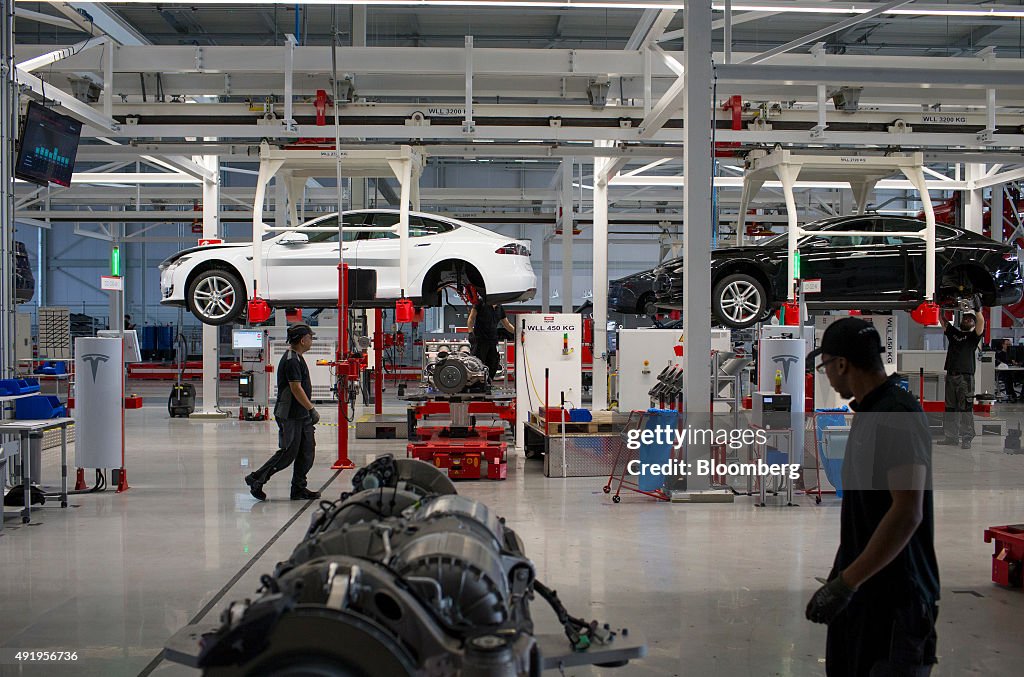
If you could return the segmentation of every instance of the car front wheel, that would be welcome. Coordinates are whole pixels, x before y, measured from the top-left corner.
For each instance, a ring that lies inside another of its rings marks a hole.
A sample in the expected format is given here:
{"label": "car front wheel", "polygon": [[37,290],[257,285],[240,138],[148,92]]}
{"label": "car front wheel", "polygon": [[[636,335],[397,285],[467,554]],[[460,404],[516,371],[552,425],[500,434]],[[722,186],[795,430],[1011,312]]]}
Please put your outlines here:
{"label": "car front wheel", "polygon": [[243,313],[246,303],[246,296],[242,282],[233,272],[220,269],[211,269],[198,274],[189,285],[188,293],[189,309],[202,323],[210,325],[223,325],[234,321]]}
{"label": "car front wheel", "polygon": [[737,273],[725,277],[715,285],[712,296],[712,310],[716,318],[725,326],[738,329],[748,327],[758,322],[768,309],[767,297],[763,285],[755,278],[747,274]]}

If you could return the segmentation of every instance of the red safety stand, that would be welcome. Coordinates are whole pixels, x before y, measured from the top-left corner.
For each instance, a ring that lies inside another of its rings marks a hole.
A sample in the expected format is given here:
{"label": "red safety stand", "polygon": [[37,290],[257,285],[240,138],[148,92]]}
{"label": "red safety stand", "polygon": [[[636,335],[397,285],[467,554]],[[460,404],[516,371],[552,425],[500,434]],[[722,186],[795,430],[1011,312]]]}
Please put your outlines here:
{"label": "red safety stand", "polygon": [[990,527],[984,531],[984,542],[994,542],[994,553],[992,557],[992,578],[993,582],[1003,586],[1020,588],[1024,586],[1024,523],[1015,525],[997,526]]}

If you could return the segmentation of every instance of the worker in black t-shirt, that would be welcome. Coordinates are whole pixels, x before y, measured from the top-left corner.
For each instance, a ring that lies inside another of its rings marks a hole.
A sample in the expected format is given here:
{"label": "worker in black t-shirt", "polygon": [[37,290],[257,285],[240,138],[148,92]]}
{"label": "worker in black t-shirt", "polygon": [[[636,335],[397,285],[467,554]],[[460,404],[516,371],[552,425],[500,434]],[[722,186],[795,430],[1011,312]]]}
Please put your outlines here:
{"label": "worker in black t-shirt", "polygon": [[[943,419],[944,440],[939,444],[952,445],[960,444],[962,449],[970,449],[972,441],[975,435],[973,413],[974,387],[974,377],[976,369],[976,352],[984,334],[985,324],[984,316],[980,313],[965,312],[962,316],[959,329],[944,319],[945,333],[948,343],[945,365],[945,413]],[[975,310],[980,309],[980,300],[975,298]]]}
{"label": "worker in black t-shirt", "polygon": [[489,303],[482,295],[470,312],[467,323],[468,331],[475,340],[474,355],[480,359],[488,369],[488,383],[492,380],[500,366],[500,360],[497,348],[499,338],[498,333],[499,326],[514,335],[515,328],[508,319],[502,307],[494,303]]}
{"label": "worker in black t-shirt", "polygon": [[827,327],[819,349],[808,355],[810,360],[820,354],[822,360],[817,369],[843,398],[852,398],[854,412],[843,461],[840,544],[827,582],[813,595],[806,608],[806,617],[813,622],[827,624],[826,673],[829,677],[883,675],[926,677],[936,661],[936,620],[940,578],[934,550],[933,504],[931,486],[931,441],[927,419],[916,399],[899,385],[899,376],[887,376],[880,356],[883,351],[881,339],[873,325],[858,318],[844,318]]}
{"label": "worker in black t-shirt", "polygon": [[290,347],[284,352],[278,366],[277,375],[278,394],[274,414],[279,430],[279,450],[260,468],[244,478],[254,497],[260,500],[267,500],[263,488],[272,475],[294,464],[291,484],[290,499],[295,500],[306,500],[319,498],[321,493],[307,489],[307,474],[313,464],[315,456],[314,426],[319,422],[320,417],[311,400],[312,390],[309,369],[302,355],[310,349],[315,337],[311,328],[305,324],[296,324],[287,329],[287,340]]}
{"label": "worker in black t-shirt", "polygon": [[[1015,386],[1015,373],[1008,368],[1020,366],[1012,357],[1012,343],[1010,339],[1002,339],[992,347],[996,348],[995,355],[996,371],[997,377],[1003,385],[1005,390],[1007,400],[1012,403],[1017,402],[1018,399],[1024,397],[1024,395],[1018,395]],[[1004,365],[1004,369],[999,369],[1000,365]]]}

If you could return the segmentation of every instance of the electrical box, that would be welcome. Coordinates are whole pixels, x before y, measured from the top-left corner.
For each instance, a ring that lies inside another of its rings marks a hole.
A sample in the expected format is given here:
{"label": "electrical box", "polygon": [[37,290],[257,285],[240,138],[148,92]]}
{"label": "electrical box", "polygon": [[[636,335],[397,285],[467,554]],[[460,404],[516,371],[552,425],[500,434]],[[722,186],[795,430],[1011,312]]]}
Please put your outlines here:
{"label": "electrical box", "polygon": [[756,392],[752,399],[752,424],[763,428],[778,429],[786,429],[791,427],[792,399],[791,395],[771,392]]}
{"label": "electrical box", "polygon": [[[524,438],[523,428],[530,411],[537,411],[544,406],[559,407],[563,393],[568,404],[575,408],[582,407],[582,316],[578,314],[549,314],[537,313],[516,315],[516,336],[515,373],[517,416],[517,445],[522,445]],[[546,390],[548,402],[544,402]]]}
{"label": "electrical box", "polygon": [[245,399],[253,397],[255,392],[254,381],[254,371],[244,371],[239,374],[238,387],[238,391],[239,397]]}
{"label": "electrical box", "polygon": [[[670,329],[619,329],[617,358],[618,390],[617,398],[619,411],[646,410],[650,405],[651,391],[659,382],[659,376],[667,366],[677,366],[681,370],[683,362],[684,345],[682,328]],[[718,328],[710,330],[712,350],[727,351],[731,348],[731,330]]]}
{"label": "electrical box", "polygon": [[19,362],[27,362],[33,360],[32,331],[32,317],[24,313],[17,313],[15,316],[15,359]]}

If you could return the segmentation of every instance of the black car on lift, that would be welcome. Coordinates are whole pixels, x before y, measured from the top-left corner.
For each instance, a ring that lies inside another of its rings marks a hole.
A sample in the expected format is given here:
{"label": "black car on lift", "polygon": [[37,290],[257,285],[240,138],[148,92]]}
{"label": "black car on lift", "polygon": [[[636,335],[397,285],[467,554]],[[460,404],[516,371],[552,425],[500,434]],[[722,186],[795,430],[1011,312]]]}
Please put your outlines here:
{"label": "black car on lift", "polygon": [[653,316],[657,311],[653,286],[655,278],[655,269],[649,269],[610,281],[608,291],[608,310],[625,314],[632,314]]}
{"label": "black car on lift", "polygon": [[[878,235],[828,237],[811,233],[800,238],[801,279],[821,279],[821,292],[805,296],[809,309],[858,309],[880,311],[916,308],[925,298],[925,244],[923,239],[886,234],[924,230],[924,221],[907,217],[867,214],[826,219],[802,226],[807,231],[867,231]],[[786,300],[788,235],[782,234],[757,245],[722,248],[711,252],[712,311],[714,319],[726,327],[743,328],[765,320]],[[984,306],[1009,305],[1020,300],[1024,286],[1017,247],[948,225],[935,225],[937,302],[947,306],[954,304],[957,297],[980,293]],[[658,307],[683,308],[683,258],[676,258],[658,267],[653,287]]]}

